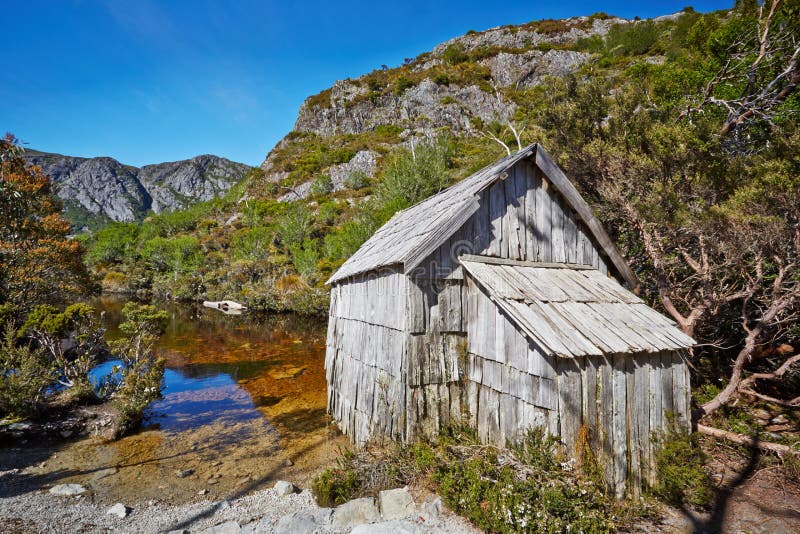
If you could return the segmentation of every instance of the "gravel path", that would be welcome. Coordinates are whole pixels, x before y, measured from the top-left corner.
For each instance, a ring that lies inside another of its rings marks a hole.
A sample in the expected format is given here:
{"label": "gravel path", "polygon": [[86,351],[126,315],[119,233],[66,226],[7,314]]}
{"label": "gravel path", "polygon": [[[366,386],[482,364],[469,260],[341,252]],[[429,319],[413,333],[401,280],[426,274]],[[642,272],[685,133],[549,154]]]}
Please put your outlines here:
{"label": "gravel path", "polygon": [[[27,490],[24,480],[17,480],[21,475],[15,471],[0,471],[0,531],[8,534],[20,532],[101,532],[152,533],[173,531],[196,533],[209,529],[205,534],[248,532],[259,533],[285,532],[298,529],[295,522],[288,531],[286,519],[291,516],[325,515],[326,511],[317,506],[309,490],[281,496],[273,489],[259,491],[230,501],[203,501],[177,506],[153,502],[130,509],[126,518],[106,514],[111,505],[94,502],[91,493],[68,497],[52,495],[47,489]],[[480,532],[461,518],[444,509],[433,517],[423,514],[409,520],[358,526],[357,532],[430,532],[459,533]],[[316,532],[349,532],[351,528],[335,529],[329,521],[312,530]]]}

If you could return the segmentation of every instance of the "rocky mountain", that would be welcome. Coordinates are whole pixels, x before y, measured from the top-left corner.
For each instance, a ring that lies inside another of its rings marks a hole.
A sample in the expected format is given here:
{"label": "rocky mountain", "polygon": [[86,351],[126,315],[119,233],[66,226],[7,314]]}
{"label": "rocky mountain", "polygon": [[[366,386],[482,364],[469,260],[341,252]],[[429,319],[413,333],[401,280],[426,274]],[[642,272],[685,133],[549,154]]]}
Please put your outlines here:
{"label": "rocky mountain", "polygon": [[357,78],[336,81],[332,87],[307,98],[301,106],[293,130],[271,150],[261,167],[265,172],[265,180],[249,190],[248,195],[257,196],[264,181],[283,192],[278,200],[289,201],[305,198],[312,193],[314,182],[331,177],[331,191],[341,191],[354,171],[371,178],[381,167],[382,155],[398,145],[410,146],[418,140],[432,138],[444,132],[461,137],[484,137],[494,125],[507,123],[520,107],[517,96],[540,85],[544,79],[574,74],[598,61],[591,44],[601,42],[610,32],[638,25],[642,22],[598,14],[560,20],[540,20],[521,25],[498,27],[479,32],[473,31],[445,42],[397,67],[383,67]]}
{"label": "rocky mountain", "polygon": [[76,228],[96,226],[109,221],[133,221],[141,219],[148,211],[158,212],[183,208],[197,201],[209,200],[225,192],[241,180],[249,170],[249,166],[212,155],[203,155],[181,161],[147,165],[141,168],[125,165],[110,157],[82,158],[29,150],[25,157],[30,163],[39,165],[57,186],[57,194],[65,203],[65,214]]}
{"label": "rocky mountain", "polygon": [[[430,52],[408,60],[402,68],[408,70],[392,80],[395,69],[386,69],[359,78],[336,81],[331,88],[307,99],[301,107],[293,131],[313,133],[323,136],[363,133],[383,124],[399,125],[408,129],[428,132],[445,127],[458,134],[471,130],[470,119],[491,121],[503,111],[492,88],[536,86],[545,76],[566,76],[591,60],[591,54],[567,48],[578,40],[605,35],[613,25],[631,23],[626,19],[602,16],[584,17],[539,21],[520,26],[504,26],[480,32],[471,32],[438,45]],[[473,63],[471,71],[455,77],[444,72],[445,68]],[[382,81],[395,81],[388,92]]]}

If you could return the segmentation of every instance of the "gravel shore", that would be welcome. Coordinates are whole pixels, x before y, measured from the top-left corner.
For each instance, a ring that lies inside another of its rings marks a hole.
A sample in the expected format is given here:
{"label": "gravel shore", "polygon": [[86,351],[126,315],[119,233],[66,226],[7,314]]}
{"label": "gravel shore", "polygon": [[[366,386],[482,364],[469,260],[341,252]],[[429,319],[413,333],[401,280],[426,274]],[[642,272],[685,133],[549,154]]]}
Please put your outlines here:
{"label": "gravel shore", "polygon": [[[129,509],[127,516],[123,518],[107,513],[114,503],[98,503],[90,492],[70,497],[53,495],[46,489],[29,490],[22,474],[13,470],[0,472],[0,531],[8,534],[22,532],[105,532],[150,533],[177,531],[181,532],[234,533],[238,532],[267,533],[288,532],[296,529],[298,523],[286,523],[288,518],[325,514],[330,516],[330,512],[317,506],[309,489],[282,496],[272,488],[228,501],[201,501],[176,506],[152,501]],[[445,509],[439,515],[420,514],[403,521],[395,521],[355,527],[357,532],[431,532],[458,533],[479,532],[466,521]],[[329,521],[314,528],[313,532],[350,532],[352,528],[334,528],[334,524]]]}

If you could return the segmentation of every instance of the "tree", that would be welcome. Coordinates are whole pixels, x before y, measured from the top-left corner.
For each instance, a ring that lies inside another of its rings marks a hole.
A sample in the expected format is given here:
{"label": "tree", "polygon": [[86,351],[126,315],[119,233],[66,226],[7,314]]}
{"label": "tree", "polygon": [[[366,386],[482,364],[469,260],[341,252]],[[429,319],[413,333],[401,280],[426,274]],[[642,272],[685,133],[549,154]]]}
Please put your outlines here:
{"label": "tree", "polygon": [[104,388],[106,395],[113,396],[121,414],[116,436],[121,436],[141,424],[147,407],[162,396],[165,361],[154,353],[154,345],[166,328],[168,317],[166,312],[151,305],[144,305],[128,302],[122,310],[124,321],[119,325],[120,331],[126,336],[121,339],[110,342],[111,351],[121,360],[121,365],[112,370],[112,377],[117,377],[106,383]]}
{"label": "tree", "polygon": [[24,312],[41,303],[60,303],[93,290],[94,286],[83,261],[84,250],[77,241],[69,239],[69,224],[60,214],[61,204],[53,197],[50,179],[36,166],[27,166],[20,143],[9,133],[0,142],[0,303],[11,302]]}
{"label": "tree", "polygon": [[69,306],[62,312],[50,305],[39,305],[30,312],[21,330],[23,334],[35,342],[39,350],[43,351],[56,373],[56,382],[63,387],[73,390],[75,397],[79,398],[90,395],[93,389],[89,382],[88,375],[98,362],[100,355],[104,353],[107,347],[104,338],[105,330],[96,323],[94,308],[85,304],[74,304]]}
{"label": "tree", "polygon": [[741,1],[737,3],[733,21],[717,33],[720,68],[714,77],[709,80],[702,95],[680,113],[679,118],[687,118],[702,112],[706,107],[717,107],[725,111],[725,118],[719,131],[720,135],[725,136],[746,125],[759,121],[772,125],[783,105],[792,95],[800,83],[800,41],[797,36],[800,29],[800,3],[795,0],[773,0],[759,5],[754,1]]}

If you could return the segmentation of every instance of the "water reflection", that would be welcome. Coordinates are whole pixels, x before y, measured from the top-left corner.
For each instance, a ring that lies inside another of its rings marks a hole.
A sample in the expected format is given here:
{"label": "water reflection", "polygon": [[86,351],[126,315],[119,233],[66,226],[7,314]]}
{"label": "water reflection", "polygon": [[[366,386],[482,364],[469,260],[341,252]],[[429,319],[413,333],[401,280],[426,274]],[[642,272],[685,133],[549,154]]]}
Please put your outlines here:
{"label": "water reflection", "polygon": [[[166,361],[164,398],[153,405],[144,430],[115,442],[105,443],[95,439],[80,440],[58,450],[42,469],[42,474],[71,473],[58,481],[87,484],[99,500],[132,502],[153,499],[179,502],[197,499],[200,489],[210,498],[227,498],[238,493],[269,486],[281,477],[305,486],[322,467],[329,465],[345,442],[325,413],[326,387],[324,368],[325,322],[289,315],[256,315],[229,316],[201,306],[165,306],[169,316],[168,328],[155,349]],[[120,336],[118,328],[124,300],[104,298],[91,303],[104,312],[103,321],[110,339]],[[104,362],[94,376],[107,374],[115,362]],[[189,471],[193,474],[183,477],[175,474]]]}

